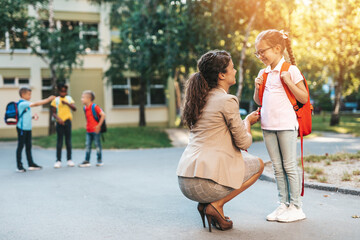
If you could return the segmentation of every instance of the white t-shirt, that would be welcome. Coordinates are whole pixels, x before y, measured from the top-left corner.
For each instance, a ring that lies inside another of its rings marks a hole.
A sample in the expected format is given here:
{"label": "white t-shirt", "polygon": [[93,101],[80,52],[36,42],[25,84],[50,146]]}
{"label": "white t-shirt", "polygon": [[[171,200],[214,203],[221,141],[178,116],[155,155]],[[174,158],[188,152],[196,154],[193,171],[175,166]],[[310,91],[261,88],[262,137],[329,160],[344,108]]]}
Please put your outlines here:
{"label": "white t-shirt", "polygon": [[[287,96],[284,88],[281,82],[280,76],[280,72],[282,65],[285,61],[283,57],[272,71],[270,66],[266,66],[268,67],[259,71],[258,77],[262,76],[264,72],[268,73],[267,79],[264,92],[263,97],[261,112],[261,128],[265,130],[298,130],[298,123],[297,119],[296,114],[290,101]],[[292,64],[288,70],[291,76],[291,80],[296,84],[303,80],[300,70]]]}

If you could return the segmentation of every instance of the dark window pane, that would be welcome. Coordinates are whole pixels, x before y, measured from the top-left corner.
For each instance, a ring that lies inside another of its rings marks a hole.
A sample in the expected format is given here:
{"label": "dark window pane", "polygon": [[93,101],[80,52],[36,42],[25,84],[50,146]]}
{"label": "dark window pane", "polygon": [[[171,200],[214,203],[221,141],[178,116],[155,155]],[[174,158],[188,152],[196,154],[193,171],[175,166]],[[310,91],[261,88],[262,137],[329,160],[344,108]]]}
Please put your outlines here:
{"label": "dark window pane", "polygon": [[134,87],[132,86],[136,87],[140,87],[140,78],[131,78],[131,86]]}
{"label": "dark window pane", "polygon": [[26,49],[28,46],[27,35],[28,35],[27,31],[21,30],[12,30],[8,33],[10,33],[10,47],[16,49]]}
{"label": "dark window pane", "polygon": [[98,30],[98,24],[94,23],[83,23],[82,30],[85,31],[97,32]]}
{"label": "dark window pane", "polygon": [[82,28],[84,45],[84,49],[87,50],[98,50],[99,46],[98,31],[98,24],[90,23],[83,23]]}
{"label": "dark window pane", "polygon": [[79,43],[79,22],[75,21],[61,21],[61,32],[63,33],[62,36],[62,41],[67,42],[78,41]]}
{"label": "dark window pane", "polygon": [[87,50],[98,50],[99,48],[99,43],[98,36],[96,35],[89,35],[85,34],[83,35],[84,45],[84,49]]}
{"label": "dark window pane", "polygon": [[15,85],[15,79],[13,78],[4,78],[3,80],[3,84],[6,85]]}
{"label": "dark window pane", "polygon": [[48,78],[43,78],[42,81],[42,86],[45,87],[51,87],[51,85],[52,79]]}
{"label": "dark window pane", "polygon": [[[141,95],[140,86],[140,78],[131,78],[131,82],[132,98],[132,105],[139,105],[140,103],[140,93]],[[147,104],[147,100],[146,95],[145,93],[145,104]]]}
{"label": "dark window pane", "polygon": [[61,29],[63,32],[68,31],[72,31],[76,29],[78,26],[79,28],[79,22],[77,21],[61,21]]}
{"label": "dark window pane", "polygon": [[164,79],[160,78],[155,78],[151,79],[151,80],[150,84],[153,85],[161,84],[162,86],[165,82],[164,83]]}
{"label": "dark window pane", "polygon": [[49,48],[48,44],[49,46],[48,40],[48,36],[47,32],[49,28],[49,21],[43,21],[42,24],[42,31],[39,36],[39,37],[41,44],[41,49],[47,49]]}
{"label": "dark window pane", "polygon": [[150,90],[150,92],[151,104],[165,104],[165,93],[163,88],[154,88]]}
{"label": "dark window pane", "polygon": [[[52,91],[50,90],[42,90],[42,99],[46,98],[50,96]],[[50,107],[50,103],[46,103],[48,104],[43,105],[43,108],[49,108]]]}
{"label": "dark window pane", "polygon": [[2,32],[0,29],[0,49],[5,49],[6,45],[5,38],[5,32]]}
{"label": "dark window pane", "polygon": [[29,84],[29,79],[19,79],[19,84],[25,84],[25,85]]}
{"label": "dark window pane", "polygon": [[127,85],[127,79],[123,78],[119,78],[117,79],[113,79],[113,85]]}
{"label": "dark window pane", "polygon": [[128,105],[129,103],[128,99],[128,95],[129,93],[127,89],[113,89],[113,104],[114,106],[123,105]]}

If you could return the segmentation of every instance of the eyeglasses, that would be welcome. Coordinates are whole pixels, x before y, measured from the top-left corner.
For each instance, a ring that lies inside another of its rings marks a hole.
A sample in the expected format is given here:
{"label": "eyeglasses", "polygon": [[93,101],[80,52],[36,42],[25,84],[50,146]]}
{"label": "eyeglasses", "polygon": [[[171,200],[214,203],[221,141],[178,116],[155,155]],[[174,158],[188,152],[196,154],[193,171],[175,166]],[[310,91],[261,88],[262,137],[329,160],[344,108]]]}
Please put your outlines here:
{"label": "eyeglasses", "polygon": [[270,47],[265,49],[260,49],[260,50],[254,53],[257,58],[263,57],[265,52],[270,49],[274,47]]}

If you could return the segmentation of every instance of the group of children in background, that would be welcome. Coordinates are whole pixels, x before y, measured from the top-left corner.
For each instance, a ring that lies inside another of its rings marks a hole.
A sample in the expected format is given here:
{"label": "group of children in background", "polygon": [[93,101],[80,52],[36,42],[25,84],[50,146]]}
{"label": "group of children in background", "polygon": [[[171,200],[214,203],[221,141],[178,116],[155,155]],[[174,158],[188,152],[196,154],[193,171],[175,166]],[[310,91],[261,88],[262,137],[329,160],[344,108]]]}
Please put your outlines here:
{"label": "group of children in background", "polygon": [[[39,170],[43,168],[33,161],[31,149],[32,147],[32,119],[38,120],[38,116],[31,113],[31,108],[34,107],[43,105],[50,103],[53,118],[56,122],[57,143],[56,148],[56,161],[53,168],[61,168],[62,164],[61,159],[64,136],[67,153],[67,167],[73,167],[76,165],[72,160],[72,144],[71,140],[72,124],[72,111],[77,111],[73,98],[68,95],[68,86],[64,84],[59,84],[58,87],[59,97],[52,96],[36,102],[30,102],[31,96],[31,89],[24,87],[19,90],[20,100],[17,107],[19,116],[16,128],[17,128],[18,144],[16,152],[17,164],[17,172],[27,172],[22,163],[22,151],[25,145],[28,166],[28,170]],[[101,133],[101,128],[105,120],[105,113],[99,106],[93,103],[95,96],[94,92],[87,90],[82,93],[81,101],[84,106],[84,111],[86,119],[86,151],[85,160],[77,166],[82,167],[90,167],[90,157],[92,142],[95,142],[97,153],[97,166],[99,167],[103,165],[102,158],[102,150],[100,137]]]}

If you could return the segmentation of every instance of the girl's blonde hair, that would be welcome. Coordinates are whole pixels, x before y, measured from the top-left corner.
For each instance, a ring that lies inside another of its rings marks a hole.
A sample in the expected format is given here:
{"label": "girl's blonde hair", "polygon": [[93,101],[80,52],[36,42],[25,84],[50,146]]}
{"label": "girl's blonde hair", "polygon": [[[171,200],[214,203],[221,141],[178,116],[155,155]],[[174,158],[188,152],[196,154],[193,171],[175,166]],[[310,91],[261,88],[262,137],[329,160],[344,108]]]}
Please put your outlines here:
{"label": "girl's blonde hair", "polygon": [[293,51],[291,47],[291,41],[287,33],[274,29],[270,29],[268,30],[262,31],[257,37],[255,43],[257,43],[262,40],[266,41],[270,47],[275,47],[276,45],[280,45],[281,47],[282,52],[284,52],[286,48],[290,61],[291,65],[296,65],[296,63]]}

